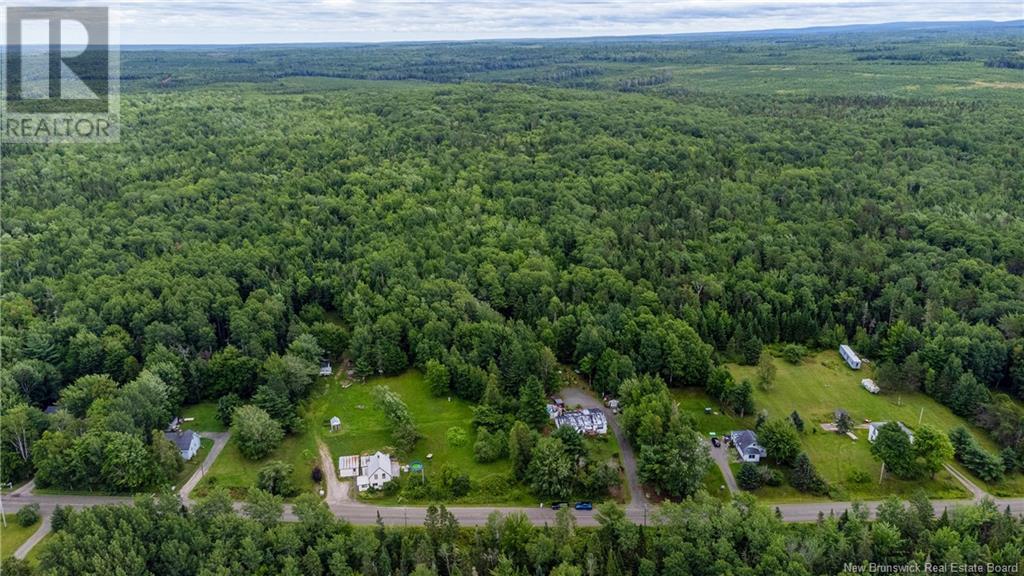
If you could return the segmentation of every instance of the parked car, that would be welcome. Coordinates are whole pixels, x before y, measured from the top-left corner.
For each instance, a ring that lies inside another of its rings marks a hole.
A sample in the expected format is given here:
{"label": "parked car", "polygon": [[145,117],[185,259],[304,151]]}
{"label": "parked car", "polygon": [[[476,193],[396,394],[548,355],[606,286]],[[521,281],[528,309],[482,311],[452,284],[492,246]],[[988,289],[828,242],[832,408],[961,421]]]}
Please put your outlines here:
{"label": "parked car", "polygon": [[593,504],[588,501],[580,501],[575,504],[575,510],[593,510]]}
{"label": "parked car", "polygon": [[721,442],[720,441],[717,437],[713,437],[711,440],[713,446],[717,448],[721,446]]}
{"label": "parked car", "polygon": [[556,502],[551,505],[551,509],[554,510],[558,510],[562,507],[564,506],[568,506],[568,502]]}

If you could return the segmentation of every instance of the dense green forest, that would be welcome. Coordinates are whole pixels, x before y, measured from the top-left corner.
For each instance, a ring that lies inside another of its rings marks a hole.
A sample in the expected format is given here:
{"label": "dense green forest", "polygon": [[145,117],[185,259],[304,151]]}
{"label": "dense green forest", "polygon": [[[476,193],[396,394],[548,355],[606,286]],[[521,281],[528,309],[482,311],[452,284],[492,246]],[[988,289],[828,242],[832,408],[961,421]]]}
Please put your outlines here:
{"label": "dense green forest", "polygon": [[[312,384],[319,356],[348,357],[362,377],[428,367],[435,392],[478,402],[475,424],[501,437],[518,421],[539,429],[545,393],[555,390],[559,365],[573,366],[598,392],[625,392],[653,415],[628,426],[652,483],[674,497],[693,495],[701,479],[685,462],[704,460],[687,417],[672,412],[663,387],[704,386],[730,410],[751,413],[749,384],[733,382],[721,362],[755,363],[765,344],[792,343],[827,349],[848,341],[878,365],[879,384],[887,390],[923,390],[984,428],[1005,448],[994,465],[1010,472],[1024,466],[1024,194],[1024,117],[1019,70],[995,64],[1023,49],[1012,28],[997,27],[898,35],[875,33],[549,43],[135,50],[125,52],[122,143],[113,146],[3,147],[3,329],[4,481],[36,476],[40,486],[134,491],[171,477],[180,466],[158,433],[183,404],[230,398],[230,407],[252,403],[288,433]],[[786,63],[801,67],[788,91],[748,81]],[[896,74],[925,89],[900,91],[888,84]]]}

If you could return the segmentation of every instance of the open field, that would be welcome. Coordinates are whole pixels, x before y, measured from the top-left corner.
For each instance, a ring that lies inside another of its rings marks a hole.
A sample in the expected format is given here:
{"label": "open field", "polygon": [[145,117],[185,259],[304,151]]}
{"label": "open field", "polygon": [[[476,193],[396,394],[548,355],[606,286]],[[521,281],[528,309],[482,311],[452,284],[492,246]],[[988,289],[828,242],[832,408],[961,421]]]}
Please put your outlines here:
{"label": "open field", "polygon": [[197,486],[193,493],[194,497],[203,497],[212,487],[223,487],[228,489],[235,498],[243,499],[249,487],[255,485],[260,467],[274,460],[280,460],[294,467],[292,478],[300,493],[313,492],[319,489],[319,485],[312,482],[311,472],[316,463],[316,447],[313,435],[300,431],[294,434],[287,436],[279,447],[265,458],[258,461],[251,461],[241,454],[234,439],[230,439],[211,468]]}
{"label": "open field", "polygon": [[708,470],[703,481],[703,487],[706,492],[714,497],[724,500],[729,500],[731,495],[726,485],[724,477],[718,466],[713,464]]}
{"label": "open field", "polygon": [[5,515],[7,524],[6,528],[0,525],[0,558],[5,558],[11,555],[35,532],[39,529],[40,525],[39,521],[28,527],[23,527],[19,525],[14,513]]}
{"label": "open field", "polygon": [[195,419],[191,422],[186,423],[183,427],[187,429],[191,429],[200,432],[223,432],[227,429],[217,417],[217,401],[209,401],[198,404],[187,406],[183,411],[183,417]]}
{"label": "open field", "polygon": [[[923,393],[883,394],[874,395],[861,388],[860,380],[872,376],[870,365],[859,371],[850,370],[835,351],[823,351],[804,359],[800,365],[794,365],[776,358],[777,377],[774,387],[767,392],[755,387],[755,404],[758,411],[765,410],[769,418],[787,417],[795,408],[807,424],[803,439],[804,448],[824,478],[854,498],[876,497],[891,494],[906,495],[922,487],[932,497],[946,498],[967,497],[967,492],[946,472],[940,473],[934,480],[909,482],[888,478],[879,485],[880,464],[871,456],[866,429],[856,429],[857,441],[821,430],[819,424],[832,421],[834,411],[839,408],[847,410],[857,425],[863,425],[864,420],[879,421],[900,420],[911,427],[930,423],[945,432],[962,425],[989,451],[996,452],[998,447],[984,432],[953,413],[947,408]],[[756,381],[756,367],[728,365],[737,381],[744,379]],[[862,470],[874,480],[867,483],[850,482],[850,474],[855,470]],[[1013,492],[1019,484],[1015,477],[1003,483],[1002,489]]]}
{"label": "open field", "polygon": [[[401,459],[402,464],[418,461],[424,464],[424,473],[428,476],[439,471],[443,465],[449,464],[468,473],[474,485],[485,484],[488,490],[477,489],[457,501],[461,503],[528,503],[533,501],[524,489],[508,486],[507,477],[509,466],[507,460],[486,464],[476,463],[473,458],[473,447],[476,437],[472,424],[472,411],[469,404],[456,398],[436,398],[431,395],[420,372],[412,370],[393,377],[374,378],[364,383],[354,383],[348,388],[342,388],[340,375],[325,380],[321,390],[313,394],[305,414],[306,424],[329,448],[335,460],[340,456],[379,450],[391,452],[390,426],[373,398],[374,386],[385,385],[400,396],[407,405],[417,428],[423,437],[412,452]],[[463,446],[450,446],[446,441],[446,431],[453,427],[460,427],[466,431],[467,441]],[[333,415],[342,419],[341,431],[329,431],[329,420]],[[376,497],[382,503],[399,503],[397,498]]]}
{"label": "open field", "polygon": [[[726,434],[734,430],[751,428],[754,424],[756,418],[752,416],[741,418],[727,414],[722,410],[718,401],[711,398],[703,389],[695,388],[685,388],[681,389],[670,389],[673,398],[678,404],[681,411],[694,419],[698,431],[707,437],[711,431],[719,435]],[[712,407],[712,414],[705,414],[705,408]]]}
{"label": "open field", "polygon": [[[848,437],[820,431],[816,432],[805,432],[802,445],[820,474],[834,487],[839,488],[838,499],[876,499],[880,496],[894,494],[906,497],[922,489],[932,498],[950,499],[970,497],[969,492],[946,471],[940,471],[934,479],[908,481],[897,479],[890,474],[880,483],[881,463],[872,456],[865,431],[858,431],[858,441],[852,441]],[[856,482],[851,479],[851,474],[859,470],[869,475],[867,482]]]}

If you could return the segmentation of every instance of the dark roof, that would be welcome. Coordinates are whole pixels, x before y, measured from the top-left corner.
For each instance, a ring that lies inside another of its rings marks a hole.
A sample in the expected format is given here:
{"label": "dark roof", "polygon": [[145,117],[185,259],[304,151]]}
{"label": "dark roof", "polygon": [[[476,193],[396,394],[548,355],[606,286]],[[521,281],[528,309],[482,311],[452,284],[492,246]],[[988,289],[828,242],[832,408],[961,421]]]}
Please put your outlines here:
{"label": "dark roof", "polygon": [[52,405],[48,405],[44,410],[44,413],[49,414],[55,414],[58,410],[58,406],[54,405],[50,404]]}
{"label": "dark roof", "polygon": [[175,444],[179,450],[188,450],[191,445],[193,437],[198,435],[190,429],[178,432],[165,432],[164,434],[165,438]]}
{"label": "dark roof", "polygon": [[731,437],[733,442],[742,454],[757,453],[762,456],[766,456],[766,450],[758,444],[756,434],[752,431],[746,430],[732,432]]}

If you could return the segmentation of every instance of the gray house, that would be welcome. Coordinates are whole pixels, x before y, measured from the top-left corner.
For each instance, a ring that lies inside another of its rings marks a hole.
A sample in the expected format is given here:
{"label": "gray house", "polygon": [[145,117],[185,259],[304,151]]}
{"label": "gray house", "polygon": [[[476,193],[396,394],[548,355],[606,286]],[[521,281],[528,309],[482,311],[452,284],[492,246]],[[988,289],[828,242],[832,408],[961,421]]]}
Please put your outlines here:
{"label": "gray house", "polygon": [[176,446],[185,462],[189,460],[199,451],[201,441],[199,434],[191,430],[181,430],[179,431],[169,431],[164,433],[165,438]]}
{"label": "gray house", "polygon": [[746,462],[758,463],[760,459],[767,456],[767,450],[759,445],[756,434],[750,430],[744,430],[740,431],[735,431],[731,433],[732,442],[738,453],[741,461]]}

